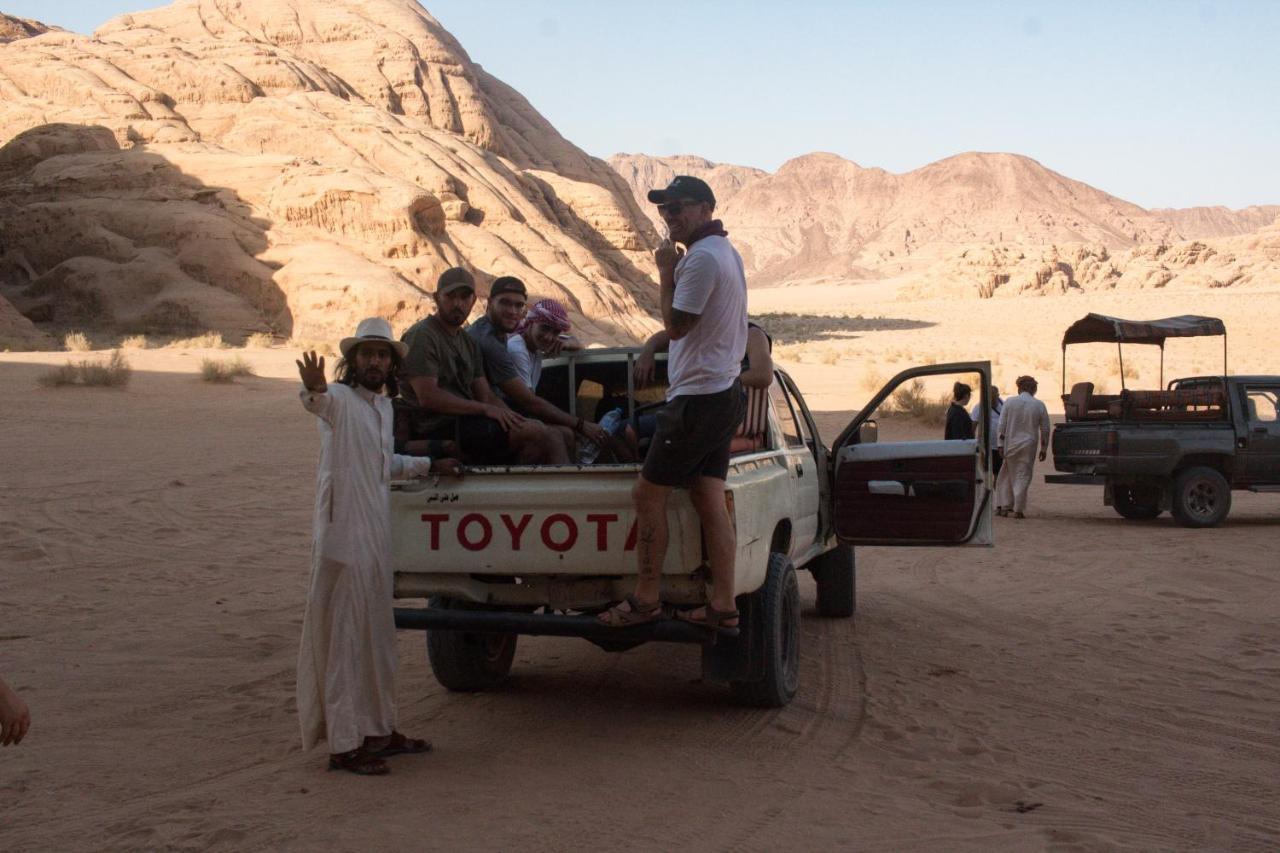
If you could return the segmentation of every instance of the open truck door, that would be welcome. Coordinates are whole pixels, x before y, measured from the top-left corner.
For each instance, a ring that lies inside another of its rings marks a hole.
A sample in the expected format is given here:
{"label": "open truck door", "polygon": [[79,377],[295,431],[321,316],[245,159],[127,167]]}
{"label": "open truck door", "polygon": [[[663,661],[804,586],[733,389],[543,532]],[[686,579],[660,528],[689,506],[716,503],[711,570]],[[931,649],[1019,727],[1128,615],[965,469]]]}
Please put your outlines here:
{"label": "open truck door", "polygon": [[[830,510],[836,538],[845,545],[991,545],[994,479],[989,446],[991,370],[989,361],[940,364],[914,368],[899,373],[871,400],[838,437],[832,447]],[[981,416],[975,427],[975,439],[943,441],[940,426],[937,440],[877,442],[877,425],[871,416],[903,384],[917,379],[951,375],[977,385]]]}

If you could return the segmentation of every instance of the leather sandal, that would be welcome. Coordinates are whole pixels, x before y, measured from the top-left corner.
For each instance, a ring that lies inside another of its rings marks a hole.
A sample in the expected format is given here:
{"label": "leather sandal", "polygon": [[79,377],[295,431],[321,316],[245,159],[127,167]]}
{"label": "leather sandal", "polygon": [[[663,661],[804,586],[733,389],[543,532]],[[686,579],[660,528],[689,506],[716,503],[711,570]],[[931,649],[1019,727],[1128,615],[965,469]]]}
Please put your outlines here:
{"label": "leather sandal", "polygon": [[649,603],[640,602],[633,594],[627,594],[624,600],[630,609],[626,610],[621,608],[621,603],[610,608],[597,616],[597,620],[606,626],[618,628],[653,623],[666,617],[661,601],[657,601]]}
{"label": "leather sandal", "polygon": [[391,770],[381,758],[367,751],[363,747],[343,753],[329,754],[329,770],[343,770],[360,775],[375,776],[386,775]]}
{"label": "leather sandal", "polygon": [[[724,610],[719,610],[709,604],[702,606],[703,615],[701,619],[695,616],[696,609],[677,612],[676,618],[687,623],[717,631],[728,636],[737,636],[739,632],[738,622],[740,615],[736,609]],[[725,624],[732,620],[733,624]]]}
{"label": "leather sandal", "polygon": [[390,735],[383,738],[375,737],[366,737],[363,749],[374,758],[381,759],[403,754],[418,754],[430,752],[432,748],[431,742],[424,739],[410,738],[398,731],[393,731]]}

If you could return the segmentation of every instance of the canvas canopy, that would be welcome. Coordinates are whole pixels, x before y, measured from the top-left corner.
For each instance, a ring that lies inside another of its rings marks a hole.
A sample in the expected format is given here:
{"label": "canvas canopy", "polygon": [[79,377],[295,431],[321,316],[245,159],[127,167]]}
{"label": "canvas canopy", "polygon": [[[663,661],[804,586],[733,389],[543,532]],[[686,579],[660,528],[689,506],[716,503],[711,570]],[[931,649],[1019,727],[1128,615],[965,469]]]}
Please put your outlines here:
{"label": "canvas canopy", "polygon": [[1185,315],[1150,321],[1136,321],[1090,313],[1067,329],[1063,338],[1063,347],[1073,344],[1096,342],[1151,344],[1163,347],[1165,339],[1171,337],[1183,337],[1225,335],[1226,331],[1223,321],[1217,318],[1193,315]]}

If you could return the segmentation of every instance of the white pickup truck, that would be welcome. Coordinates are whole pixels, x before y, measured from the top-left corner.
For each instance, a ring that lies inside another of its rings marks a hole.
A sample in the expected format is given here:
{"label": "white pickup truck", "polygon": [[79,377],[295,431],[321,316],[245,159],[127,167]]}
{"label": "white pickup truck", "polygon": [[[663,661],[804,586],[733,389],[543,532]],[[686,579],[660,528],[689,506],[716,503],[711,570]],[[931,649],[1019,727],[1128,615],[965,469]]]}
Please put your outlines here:
{"label": "white pickup truck", "polygon": [[[798,687],[800,598],[796,569],[808,569],[816,580],[818,614],[829,617],[852,617],[855,605],[855,545],[989,545],[992,540],[992,485],[982,423],[977,440],[877,443],[873,413],[900,383],[922,376],[963,373],[982,376],[978,388],[990,388],[987,361],[919,367],[899,374],[858,414],[828,450],[793,380],[780,369],[770,389],[749,410],[742,451],[732,457],[724,495],[737,531],[736,587],[741,630],[735,638],[675,620],[618,629],[598,624],[593,616],[631,591],[638,571],[631,493],[639,464],[468,467],[464,479],[422,480],[392,484],[392,520],[396,599],[427,599],[426,606],[395,608],[399,628],[426,629],[429,658],[438,681],[451,690],[475,691],[495,686],[509,675],[518,634],[579,636],[609,650],[623,651],[646,641],[686,642],[701,645],[704,680],[727,684],[738,701],[759,706],[784,706]],[[624,406],[628,415],[662,403],[666,364],[658,362],[658,385],[637,390],[631,377],[638,348],[588,350],[546,362],[538,393],[570,412],[597,420],[613,406]],[[686,492],[677,489],[669,504],[670,543],[663,569],[663,601],[678,607],[705,603],[708,577],[699,522]]]}

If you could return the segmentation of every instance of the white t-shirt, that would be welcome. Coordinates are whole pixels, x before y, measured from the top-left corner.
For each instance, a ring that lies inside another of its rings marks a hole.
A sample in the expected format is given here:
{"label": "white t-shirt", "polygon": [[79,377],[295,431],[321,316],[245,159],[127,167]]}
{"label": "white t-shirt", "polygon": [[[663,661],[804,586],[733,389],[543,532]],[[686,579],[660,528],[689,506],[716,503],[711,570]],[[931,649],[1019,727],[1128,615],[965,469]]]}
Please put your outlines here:
{"label": "white t-shirt", "polygon": [[536,391],[542,370],[542,360],[540,356],[530,352],[522,334],[517,333],[510,336],[507,340],[507,350],[511,355],[517,371],[518,376],[532,391]]}
{"label": "white t-shirt", "polygon": [[[998,447],[998,442],[1000,420],[1003,407],[1003,400],[992,408],[989,420],[988,441],[988,447]],[[970,417],[976,428],[980,420],[982,403],[980,401],[971,408]]]}
{"label": "white t-shirt", "polygon": [[713,235],[699,239],[676,265],[673,308],[701,317],[685,337],[670,342],[668,401],[679,395],[701,395],[717,393],[729,388],[740,373],[747,337],[747,294],[743,263],[738,253],[724,236]]}

